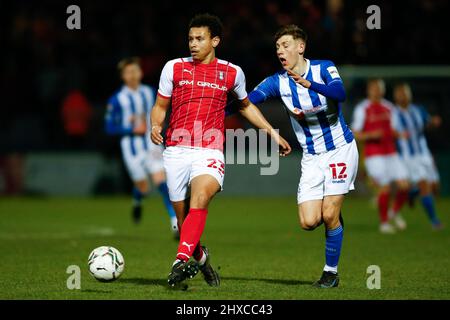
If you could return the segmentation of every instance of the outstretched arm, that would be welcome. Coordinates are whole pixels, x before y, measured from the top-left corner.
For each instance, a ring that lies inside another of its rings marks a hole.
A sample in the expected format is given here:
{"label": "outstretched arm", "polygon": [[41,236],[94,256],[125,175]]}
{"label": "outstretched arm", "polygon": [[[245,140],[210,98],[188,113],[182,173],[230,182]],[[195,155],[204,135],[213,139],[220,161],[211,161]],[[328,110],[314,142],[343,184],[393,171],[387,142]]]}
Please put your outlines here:
{"label": "outstretched arm", "polygon": [[339,102],[343,102],[346,99],[345,90],[341,81],[334,81],[328,84],[322,84],[312,81],[307,80],[295,73],[290,70],[287,70],[288,74],[293,78],[295,82],[320,94],[328,98],[335,100]]}
{"label": "outstretched arm", "polygon": [[286,156],[291,152],[291,148],[288,142],[279,135],[265,118],[258,108],[254,104],[250,102],[248,98],[241,101],[241,106],[240,111],[241,115],[245,117],[251,124],[258,128],[262,129],[268,133],[279,145],[281,150],[280,153],[281,156]]}
{"label": "outstretched arm", "polygon": [[151,138],[152,142],[158,145],[163,143],[163,138],[161,134],[162,130],[162,126],[168,109],[170,105],[170,99],[166,98],[162,98],[161,96],[157,96],[156,102],[152,109],[151,116]]}
{"label": "outstretched arm", "polygon": [[383,136],[383,131],[381,130],[369,131],[371,132],[358,131],[352,130],[355,137],[357,141],[365,142],[368,141],[376,141],[380,140]]}

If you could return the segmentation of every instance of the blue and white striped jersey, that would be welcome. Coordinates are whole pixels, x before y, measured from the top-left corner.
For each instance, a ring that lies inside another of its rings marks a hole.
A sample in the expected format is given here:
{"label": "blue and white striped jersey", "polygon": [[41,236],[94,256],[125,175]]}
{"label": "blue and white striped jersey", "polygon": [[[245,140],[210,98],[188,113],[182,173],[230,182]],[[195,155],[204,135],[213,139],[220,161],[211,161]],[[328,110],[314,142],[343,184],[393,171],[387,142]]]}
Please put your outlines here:
{"label": "blue and white striped jersey", "polygon": [[425,130],[427,126],[431,119],[430,115],[423,106],[417,106],[420,112],[422,118],[423,124],[422,134],[420,135],[419,140],[419,146],[422,153],[425,156],[432,158],[432,154],[428,146],[427,139],[425,134]]}
{"label": "blue and white striped jersey", "polygon": [[130,152],[134,155],[140,150],[147,150],[151,143],[149,134],[143,135],[133,135],[133,128],[145,121],[148,129],[150,126],[150,113],[155,101],[155,91],[152,87],[145,85],[140,85],[137,90],[133,90],[126,86],[123,86],[109,98],[105,118],[105,128],[107,133],[113,135],[122,135],[122,145],[129,144]]}
{"label": "blue and white striped jersey", "polygon": [[[311,154],[320,154],[340,147],[353,141],[353,134],[345,121],[342,112],[340,102],[328,98],[310,89],[305,88],[297,83],[289,76],[284,69],[267,78],[253,90],[258,92],[264,96],[264,101],[270,98],[280,98],[288,111],[293,129],[304,152]],[[343,83],[333,62],[326,60],[310,60],[306,59],[307,65],[306,71],[302,78],[324,85],[328,85],[335,82]],[[251,101],[251,93],[249,97]]]}
{"label": "blue and white striped jersey", "polygon": [[398,118],[398,129],[399,131],[408,133],[408,138],[401,138],[397,139],[397,148],[400,155],[406,158],[422,155],[429,155],[431,154],[429,150],[424,132],[428,121],[429,121],[429,115],[423,108],[413,104],[410,104],[405,110],[397,106],[396,110],[396,114]]}

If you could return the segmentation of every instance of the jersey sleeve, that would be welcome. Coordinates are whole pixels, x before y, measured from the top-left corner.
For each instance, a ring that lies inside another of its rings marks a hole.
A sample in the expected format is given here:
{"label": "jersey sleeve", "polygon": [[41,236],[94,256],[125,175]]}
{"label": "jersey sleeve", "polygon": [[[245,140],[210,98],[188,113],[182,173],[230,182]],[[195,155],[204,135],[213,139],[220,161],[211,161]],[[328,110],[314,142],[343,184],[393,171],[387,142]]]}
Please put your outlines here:
{"label": "jersey sleeve", "polygon": [[391,127],[394,131],[401,132],[407,129],[402,125],[401,120],[401,114],[399,110],[394,104],[389,101],[383,98],[382,103],[382,104],[389,108],[390,112],[391,122]]}
{"label": "jersey sleeve", "polygon": [[365,121],[365,109],[363,104],[361,103],[356,106],[354,111],[353,113],[353,117],[351,127],[354,131],[358,132],[363,130]]}
{"label": "jersey sleeve", "polygon": [[122,121],[122,115],[120,103],[117,96],[112,96],[108,101],[105,116],[105,130],[107,134],[112,135],[123,135],[132,133],[132,128],[123,128],[121,123]]}
{"label": "jersey sleeve", "polygon": [[419,106],[418,109],[421,117],[425,126],[431,121],[431,116],[428,112],[424,106]]}
{"label": "jersey sleeve", "polygon": [[405,131],[406,129],[402,124],[400,112],[397,108],[391,108],[391,128],[396,131],[399,132]]}
{"label": "jersey sleeve", "polygon": [[147,92],[149,98],[150,104],[152,104],[150,107],[154,104],[156,96],[155,91],[156,91],[154,87],[152,86],[146,86]]}
{"label": "jersey sleeve", "polygon": [[329,85],[327,84],[337,81],[343,82],[336,67],[332,61],[324,61],[321,66],[321,76],[325,83],[325,84]]}
{"label": "jersey sleeve", "polygon": [[236,66],[237,71],[234,85],[232,90],[236,95],[239,100],[243,100],[247,97],[246,86],[246,81],[244,73],[240,67]]}
{"label": "jersey sleeve", "polygon": [[266,78],[258,85],[255,88],[249,95],[250,101],[255,104],[261,103],[265,101],[270,98],[276,98],[280,97],[279,84],[279,79],[278,75],[274,75]]}
{"label": "jersey sleeve", "polygon": [[171,97],[172,96],[173,86],[173,82],[174,76],[173,78],[174,68],[174,61],[170,61],[165,64],[165,65],[161,73],[159,84],[158,93],[158,95],[166,99]]}

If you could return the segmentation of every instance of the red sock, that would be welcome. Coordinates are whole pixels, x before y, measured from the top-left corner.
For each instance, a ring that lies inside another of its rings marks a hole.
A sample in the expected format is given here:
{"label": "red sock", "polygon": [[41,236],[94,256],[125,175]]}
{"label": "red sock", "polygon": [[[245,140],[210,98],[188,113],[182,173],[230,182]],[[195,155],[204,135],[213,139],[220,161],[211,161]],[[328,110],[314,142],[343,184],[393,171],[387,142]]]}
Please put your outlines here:
{"label": "red sock", "polygon": [[201,247],[200,241],[199,241],[193,253],[193,256],[196,261],[200,261],[202,258],[204,253]]}
{"label": "red sock", "polygon": [[184,261],[188,261],[193,254],[199,242],[205,226],[207,214],[208,213],[207,209],[197,209],[191,208],[186,218],[183,223],[180,236],[180,240],[178,249],[177,258]]}
{"label": "red sock", "polygon": [[393,207],[394,214],[397,214],[401,209],[408,198],[408,191],[404,190],[398,190],[395,197],[395,201]]}
{"label": "red sock", "polygon": [[388,217],[389,197],[389,193],[387,192],[380,192],[378,196],[378,207],[380,219],[382,223],[383,223],[388,221]]}
{"label": "red sock", "polygon": [[[201,247],[201,245],[200,241],[199,241],[192,255],[196,261],[200,261],[202,258],[204,253]],[[181,227],[178,223],[178,229],[181,235]]]}
{"label": "red sock", "polygon": [[[204,254],[204,251],[202,250],[200,241],[199,241],[194,251],[192,256],[193,256],[196,261],[200,261],[202,258]],[[181,227],[179,223],[178,224],[178,228],[180,235],[181,233]]]}

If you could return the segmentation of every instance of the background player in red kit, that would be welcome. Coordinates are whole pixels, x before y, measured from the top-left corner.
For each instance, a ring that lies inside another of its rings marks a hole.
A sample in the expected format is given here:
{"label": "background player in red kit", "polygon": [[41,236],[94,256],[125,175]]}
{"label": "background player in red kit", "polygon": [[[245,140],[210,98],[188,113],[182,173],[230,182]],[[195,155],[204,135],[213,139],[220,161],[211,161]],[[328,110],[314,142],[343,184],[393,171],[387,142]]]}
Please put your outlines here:
{"label": "background player in red kit", "polygon": [[[391,183],[395,182],[397,189],[395,200],[392,210],[397,213],[407,200],[408,192],[407,172],[400,160],[397,151],[395,143],[398,132],[394,129],[397,128],[395,110],[393,104],[383,98],[385,93],[385,85],[383,80],[379,79],[370,79],[367,84],[367,98],[358,104],[355,109],[353,117],[352,129],[357,140],[364,142],[364,148],[365,164],[367,172],[377,188],[378,200],[378,209],[381,222],[380,227],[380,232],[385,233],[395,233],[395,228],[389,222],[388,212],[391,188]],[[394,222],[399,229],[405,229],[406,223],[400,214],[396,214],[394,218]]]}
{"label": "background player in red kit", "polygon": [[[225,108],[228,92],[233,92],[241,102],[240,112],[256,127],[263,129],[281,146],[283,156],[291,151],[289,144],[275,132],[257,108],[247,98],[244,73],[241,68],[226,61],[215,58],[215,49],[221,40],[222,24],[217,17],[207,14],[194,16],[189,25],[189,46],[191,57],[172,60],[166,63],[161,75],[157,99],[151,115],[152,126],[151,133],[152,141],[157,144],[163,144],[162,125],[171,101],[172,109],[166,136],[166,149],[164,153],[164,164],[166,171],[170,198],[176,212],[181,233],[176,259],[168,278],[169,285],[174,286],[187,278],[193,278],[200,268],[207,283],[212,286],[219,286],[220,278],[210,264],[208,250],[200,245],[200,238],[204,229],[210,200],[222,187],[224,175],[224,157],[223,153]],[[196,261],[187,263],[192,255]]]}

